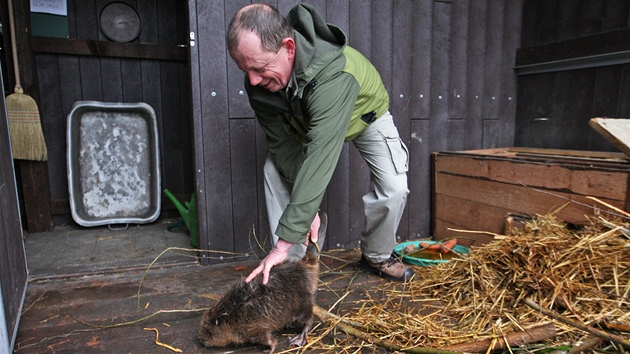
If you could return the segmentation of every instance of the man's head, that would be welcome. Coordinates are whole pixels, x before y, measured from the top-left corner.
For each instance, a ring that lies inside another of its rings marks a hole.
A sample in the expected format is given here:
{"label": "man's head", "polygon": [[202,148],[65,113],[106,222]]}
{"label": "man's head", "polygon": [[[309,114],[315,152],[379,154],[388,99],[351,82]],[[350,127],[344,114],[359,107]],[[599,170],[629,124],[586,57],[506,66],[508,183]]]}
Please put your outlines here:
{"label": "man's head", "polygon": [[239,68],[245,72],[253,86],[260,86],[270,91],[275,92],[286,87],[291,76],[295,55],[295,42],[293,36],[293,30],[284,17],[273,6],[262,4],[253,4],[243,8],[236,13],[230,23],[227,34],[227,41],[229,53]]}

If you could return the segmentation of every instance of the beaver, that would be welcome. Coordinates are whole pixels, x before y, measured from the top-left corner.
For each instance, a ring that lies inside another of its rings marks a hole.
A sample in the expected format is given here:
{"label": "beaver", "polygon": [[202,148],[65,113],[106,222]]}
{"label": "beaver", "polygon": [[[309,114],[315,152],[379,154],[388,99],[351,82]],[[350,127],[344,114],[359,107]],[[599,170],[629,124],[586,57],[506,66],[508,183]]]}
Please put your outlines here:
{"label": "beaver", "polygon": [[320,213],[321,224],[318,237],[318,244],[309,243],[304,258],[296,262],[286,262],[276,266],[271,269],[267,285],[262,285],[262,273],[248,284],[242,279],[226,292],[220,300],[204,314],[199,332],[199,339],[205,347],[221,347],[244,344],[262,344],[269,347],[268,353],[274,353],[277,342],[274,333],[295,323],[304,325],[302,332],[290,340],[290,345],[303,346],[307,341],[308,335],[313,323],[313,308],[319,277],[319,250],[325,236],[327,220],[326,214]]}

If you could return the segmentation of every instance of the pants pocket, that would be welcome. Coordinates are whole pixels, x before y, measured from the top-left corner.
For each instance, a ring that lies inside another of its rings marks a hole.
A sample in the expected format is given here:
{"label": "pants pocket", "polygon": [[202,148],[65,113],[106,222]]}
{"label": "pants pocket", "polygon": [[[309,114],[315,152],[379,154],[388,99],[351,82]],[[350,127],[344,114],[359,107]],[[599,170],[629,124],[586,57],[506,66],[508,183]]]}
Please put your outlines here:
{"label": "pants pocket", "polygon": [[408,172],[409,153],[407,148],[403,141],[398,137],[384,137],[388,147],[395,170],[397,174],[402,174]]}

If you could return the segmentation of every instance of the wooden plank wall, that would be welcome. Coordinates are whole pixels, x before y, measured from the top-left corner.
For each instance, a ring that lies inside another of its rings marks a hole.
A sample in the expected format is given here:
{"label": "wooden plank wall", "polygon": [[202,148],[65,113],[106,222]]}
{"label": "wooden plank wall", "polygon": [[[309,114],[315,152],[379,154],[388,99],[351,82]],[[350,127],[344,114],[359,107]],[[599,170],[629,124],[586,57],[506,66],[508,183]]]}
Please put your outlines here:
{"label": "wooden plank wall", "polygon": [[[50,179],[53,214],[69,217],[66,149],[66,122],[67,116],[75,102],[85,100],[112,102],[146,102],[155,110],[158,122],[161,164],[162,187],[188,200],[193,190],[192,133],[191,127],[189,70],[186,56],[179,60],[164,60],[157,58],[123,57],[96,47],[101,43],[111,43],[100,30],[98,18],[100,10],[110,0],[68,0],[69,39],[87,40],[92,42],[71,42],[67,48],[81,46],[96,52],[86,55],[69,51],[64,53],[60,45],[38,51],[48,40],[33,41],[37,45],[35,55],[39,91],[41,95],[39,106],[49,153],[48,166]],[[134,6],[140,15],[142,28],[139,37],[130,44],[143,45],[150,50],[154,47],[173,48],[188,44],[187,9],[185,2],[149,0],[135,1],[125,1]],[[173,207],[168,199],[163,198],[163,206]]]}
{"label": "wooden plank wall", "polygon": [[[327,20],[340,26],[349,37],[349,43],[369,58],[379,70],[390,94],[391,110],[401,134],[411,153],[409,177],[410,199],[398,233],[400,240],[430,236],[431,206],[430,155],[433,151],[488,148],[512,145],[516,104],[516,77],[513,71],[516,50],[519,46],[522,1],[484,0],[477,1],[391,0],[336,1],[316,0],[310,1]],[[249,1],[213,1],[197,1],[189,22],[197,37],[197,46],[191,49],[193,68],[193,105],[195,131],[197,187],[199,202],[201,244],[209,249],[233,252],[251,251],[253,234],[262,239],[268,237],[261,172],[265,156],[264,137],[256,123],[243,91],[243,76],[229,58],[225,49],[225,29],[233,14]],[[350,143],[344,149],[322,207],[329,215],[328,248],[356,248],[363,224],[362,195],[369,191],[369,176],[365,164]],[[270,1],[284,14],[298,2],[293,0]],[[208,261],[215,261],[209,253]]]}
{"label": "wooden plank wall", "polygon": [[[618,151],[588,125],[589,119],[595,117],[630,117],[630,65],[627,61],[613,65],[603,60],[597,66],[571,69],[559,67],[552,71],[519,76],[518,104],[515,141],[515,146],[600,151]],[[524,5],[522,39],[522,48],[519,52],[517,66],[536,65],[552,62],[564,62],[582,58],[604,57],[611,53],[630,52],[630,2],[614,0],[579,1],[543,0],[527,0]]]}

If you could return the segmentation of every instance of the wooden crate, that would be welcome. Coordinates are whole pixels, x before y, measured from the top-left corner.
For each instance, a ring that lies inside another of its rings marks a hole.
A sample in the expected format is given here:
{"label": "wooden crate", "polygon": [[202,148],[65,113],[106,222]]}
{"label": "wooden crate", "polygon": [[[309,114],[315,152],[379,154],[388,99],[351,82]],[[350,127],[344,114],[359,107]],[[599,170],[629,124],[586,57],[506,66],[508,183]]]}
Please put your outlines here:
{"label": "wooden crate", "polygon": [[466,235],[476,241],[462,239],[462,245],[481,244],[491,241],[493,237],[482,232],[505,233],[506,215],[513,214],[531,216],[548,214],[555,211],[558,218],[572,224],[583,225],[595,214],[594,210],[610,210],[603,205],[586,197],[594,197],[625,211],[630,211],[630,161],[624,154],[614,153],[519,148],[507,148],[454,152],[438,152],[433,154],[433,235],[438,240],[462,234],[448,229],[462,229],[481,232]]}

